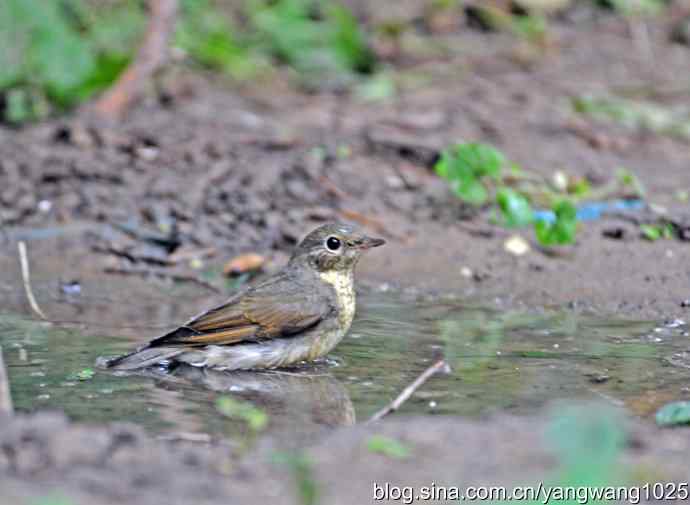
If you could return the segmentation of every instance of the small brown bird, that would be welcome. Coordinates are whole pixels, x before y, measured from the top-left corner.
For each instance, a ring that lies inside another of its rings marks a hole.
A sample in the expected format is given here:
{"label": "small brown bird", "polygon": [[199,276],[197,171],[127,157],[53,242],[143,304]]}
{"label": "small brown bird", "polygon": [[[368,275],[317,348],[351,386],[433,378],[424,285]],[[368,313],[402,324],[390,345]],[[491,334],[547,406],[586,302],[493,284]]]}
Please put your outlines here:
{"label": "small brown bird", "polygon": [[283,270],[258,285],[246,289],[232,297],[221,305],[195,317],[177,329],[151,341],[133,352],[116,358],[99,358],[97,365],[118,370],[132,370],[160,364],[186,363],[195,366],[223,370],[269,369],[317,359],[327,354],[340,342],[350,328],[355,312],[354,269],[364,251],[384,244],[385,240],[366,236],[346,224],[325,224],[310,232],[299,245]]}

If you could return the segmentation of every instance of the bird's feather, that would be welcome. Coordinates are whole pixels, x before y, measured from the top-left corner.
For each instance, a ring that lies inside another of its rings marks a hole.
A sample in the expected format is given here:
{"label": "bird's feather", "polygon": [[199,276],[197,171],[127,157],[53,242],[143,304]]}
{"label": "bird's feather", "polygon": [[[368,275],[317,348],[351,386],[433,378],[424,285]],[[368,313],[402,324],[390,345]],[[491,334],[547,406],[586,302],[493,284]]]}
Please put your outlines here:
{"label": "bird's feather", "polygon": [[179,328],[150,342],[147,347],[182,345],[196,346],[203,345],[228,345],[251,341],[259,341],[273,338],[286,337],[299,333],[315,325],[335,309],[327,296],[319,290],[307,290],[299,280],[289,276],[279,276],[237,295],[221,305],[197,316]]}

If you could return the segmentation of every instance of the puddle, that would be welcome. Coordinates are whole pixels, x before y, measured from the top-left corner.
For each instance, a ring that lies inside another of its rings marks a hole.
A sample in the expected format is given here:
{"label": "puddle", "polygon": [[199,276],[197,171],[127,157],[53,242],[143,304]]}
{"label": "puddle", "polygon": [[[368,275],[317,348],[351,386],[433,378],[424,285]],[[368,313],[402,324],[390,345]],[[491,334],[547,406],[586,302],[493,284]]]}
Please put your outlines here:
{"label": "puddle", "polygon": [[[15,307],[14,312],[0,314],[0,334],[16,409],[22,411],[49,408],[62,409],[75,420],[92,422],[127,421],[138,423],[153,433],[173,432],[231,434],[243,426],[216,413],[215,400],[223,393],[250,400],[270,412],[271,430],[285,430],[299,440],[326,426],[349,424],[366,419],[395,396],[431,363],[443,356],[453,368],[452,374],[432,377],[401,409],[405,414],[424,413],[451,414],[474,417],[502,411],[525,415],[553,399],[602,399],[646,417],[669,400],[689,399],[690,368],[687,326],[682,321],[661,325],[651,322],[603,319],[560,312],[524,313],[483,308],[452,302],[411,302],[396,294],[372,292],[360,296],[358,316],[347,339],[334,351],[329,362],[288,373],[213,373],[191,368],[178,369],[173,375],[156,370],[147,375],[118,376],[99,371],[89,380],[80,380],[74,375],[92,366],[97,355],[117,354],[163,331],[167,322],[183,320],[197,309],[182,294],[157,292],[157,296],[126,296],[133,282],[108,282],[108,296],[99,295],[99,282],[83,285],[83,296],[72,298],[45,294],[54,292],[43,286],[40,303],[56,319],[92,322],[85,325],[45,324],[20,313],[21,293],[13,293],[4,310]],[[209,305],[208,299],[196,303]]]}

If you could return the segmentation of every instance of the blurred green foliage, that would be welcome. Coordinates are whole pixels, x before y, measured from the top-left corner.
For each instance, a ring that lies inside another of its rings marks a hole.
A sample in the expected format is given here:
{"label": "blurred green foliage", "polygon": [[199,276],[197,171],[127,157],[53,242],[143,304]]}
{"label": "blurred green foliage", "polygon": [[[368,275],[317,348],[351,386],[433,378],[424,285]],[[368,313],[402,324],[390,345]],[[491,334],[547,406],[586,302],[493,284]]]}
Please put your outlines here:
{"label": "blurred green foliage", "polygon": [[[463,201],[471,205],[481,206],[490,203],[497,206],[500,216],[500,223],[507,227],[522,227],[534,224],[537,240],[544,246],[571,244],[575,239],[577,224],[575,207],[568,198],[584,196],[588,190],[581,185],[567,186],[561,191],[553,191],[545,181],[541,181],[533,175],[527,174],[514,164],[509,164],[505,156],[492,146],[478,143],[455,144],[442,152],[441,156],[435,167],[437,174],[447,180],[453,192]],[[535,221],[532,201],[545,195],[556,219],[552,222]],[[512,170],[506,171],[505,166],[510,166]]]}
{"label": "blurred green foliage", "polygon": [[237,35],[237,29],[233,26],[229,17],[223,15],[218,12],[210,0],[182,0],[181,5],[181,11],[175,36],[174,45],[185,52],[193,61],[209,69],[226,73],[233,77],[242,79],[253,76],[260,66],[258,56],[253,54],[248,46],[240,41]]}
{"label": "blurred green foliage", "polygon": [[318,505],[320,493],[319,488],[314,472],[314,462],[308,455],[303,452],[297,451],[291,452],[278,452],[273,455],[273,463],[284,466],[290,471],[294,480],[298,499],[302,505]]}
{"label": "blurred green foliage", "polygon": [[91,368],[87,368],[69,376],[68,379],[69,380],[87,381],[92,379],[95,375],[95,371]]}
{"label": "blurred green foliage", "polygon": [[669,426],[690,425],[690,402],[686,401],[677,401],[665,405],[658,410],[655,416],[656,423],[660,426]]}
{"label": "blurred green foliage", "polygon": [[[136,0],[116,0],[104,4],[90,0],[4,0],[0,5],[0,116],[7,122],[20,123],[62,112],[83,102],[112,84],[129,62],[143,34],[147,20],[144,3]],[[232,23],[232,13],[222,9],[212,0],[182,0],[173,44],[188,61],[235,78],[248,78],[268,69],[271,57],[286,63],[315,83],[325,76],[348,76],[373,70],[374,58],[368,47],[367,40],[356,19],[349,10],[334,1],[322,2],[311,0],[247,0],[242,13],[250,22],[242,31]]]}
{"label": "blurred green foliage", "polygon": [[441,157],[435,168],[437,174],[448,181],[453,191],[461,200],[474,205],[483,205],[489,200],[489,193],[487,188],[486,179],[500,180],[501,172],[506,161],[504,155],[499,151],[491,146],[478,143],[465,143],[452,146],[442,152]]}
{"label": "blurred green foliage", "polygon": [[373,453],[378,453],[394,459],[404,459],[410,456],[410,448],[396,439],[381,435],[372,435],[367,442],[367,449]]}
{"label": "blurred green foliage", "polygon": [[549,222],[541,220],[535,222],[535,231],[537,238],[542,245],[564,245],[572,243],[576,234],[577,220],[577,211],[574,205],[570,202],[566,200],[560,200],[555,203],[552,209],[556,218],[554,222]]}
{"label": "blurred green foliage", "polygon": [[631,129],[650,131],[683,139],[690,139],[690,113],[685,108],[673,109],[669,107],[645,101],[634,100],[612,96],[595,96],[583,95],[571,98],[571,106],[575,112],[602,121],[610,121]]}
{"label": "blurred green foliage", "polygon": [[627,16],[652,15],[658,14],[665,7],[667,2],[664,0],[595,0],[595,3],[603,7],[607,7]]}
{"label": "blurred green foliage", "polygon": [[496,199],[502,215],[504,218],[504,224],[508,227],[520,227],[527,226],[533,222],[533,212],[530,204],[526,197],[511,188],[503,187],[497,191]]}
{"label": "blurred green foliage", "polygon": [[674,235],[674,231],[672,225],[667,223],[665,224],[642,224],[639,226],[642,237],[650,241],[655,241],[661,239],[671,239]]}
{"label": "blurred green foliage", "polygon": [[269,420],[268,414],[263,410],[248,402],[240,400],[228,396],[224,396],[217,399],[216,404],[216,409],[223,415],[229,418],[239,419],[246,423],[250,430],[255,433],[263,430],[267,427]]}
{"label": "blurred green foliage", "polygon": [[309,81],[327,76],[331,78],[346,77],[354,73],[368,73],[373,70],[374,58],[356,19],[348,9],[333,1],[293,0],[250,0],[247,5],[247,14],[254,29],[253,40],[257,47],[294,68]]}
{"label": "blurred green foliage", "polygon": [[[625,443],[625,434],[621,428],[623,424],[621,414],[609,408],[593,406],[564,406],[555,416],[552,422],[550,433],[551,442],[560,461],[559,472],[547,486],[570,487],[601,487],[614,484],[627,484],[626,467],[619,463]],[[575,505],[579,500],[564,500],[560,503]]]}
{"label": "blurred green foliage", "polygon": [[85,100],[112,82],[127,64],[131,55],[130,47],[145,21],[143,10],[134,3],[128,3],[126,9],[118,7],[98,9],[89,8],[82,0],[66,0],[47,2],[40,0],[6,0],[0,4],[0,98],[4,120],[16,123],[43,117],[56,110],[63,110]]}

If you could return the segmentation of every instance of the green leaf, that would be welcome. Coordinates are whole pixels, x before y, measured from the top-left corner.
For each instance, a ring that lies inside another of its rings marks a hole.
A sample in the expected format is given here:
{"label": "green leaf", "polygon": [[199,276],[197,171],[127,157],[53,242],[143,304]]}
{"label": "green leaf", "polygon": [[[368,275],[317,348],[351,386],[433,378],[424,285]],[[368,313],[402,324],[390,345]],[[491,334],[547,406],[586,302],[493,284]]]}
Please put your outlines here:
{"label": "green leaf", "polygon": [[315,505],[319,502],[320,490],[314,474],[314,462],[308,455],[302,452],[278,452],[273,455],[273,463],[287,467],[292,475],[295,482],[299,500],[303,505]]}
{"label": "green leaf", "polygon": [[[131,58],[135,49],[140,45],[142,35],[145,31],[148,17],[144,4],[130,1],[126,2],[108,2],[112,4],[94,10],[93,5],[84,5],[81,15],[86,26],[89,44],[98,55],[121,60]],[[179,22],[184,23],[184,9],[181,9]],[[201,0],[194,0],[200,4]]]}
{"label": "green leaf", "polygon": [[328,3],[325,10],[327,18],[333,28],[330,43],[333,49],[346,67],[358,72],[370,72],[374,64],[374,57],[359,26],[355,17],[345,6],[334,3]]}
{"label": "green leaf", "polygon": [[655,241],[659,239],[669,239],[673,238],[674,234],[674,230],[673,226],[669,222],[664,224],[653,225],[651,224],[641,224],[640,228],[643,238],[651,241]]}
{"label": "green leaf", "polygon": [[686,425],[690,424],[690,401],[678,401],[665,405],[658,410],[655,417],[656,423],[660,426],[669,426]]}
{"label": "green leaf", "polygon": [[569,190],[571,194],[577,197],[583,197],[587,195],[591,192],[591,185],[589,181],[585,178],[578,178],[573,185]]}
{"label": "green leaf", "polygon": [[577,224],[577,211],[574,205],[570,202],[566,200],[561,200],[552,207],[556,219],[552,223],[540,220],[535,222],[535,231],[537,239],[541,244],[547,246],[572,244],[575,239]]}
{"label": "green leaf", "polygon": [[504,187],[499,189],[496,196],[497,202],[504,220],[504,224],[509,227],[521,227],[531,224],[533,220],[533,212],[530,204],[526,197],[510,188]]}
{"label": "green leaf", "polygon": [[645,195],[645,190],[643,185],[637,176],[628,170],[624,168],[619,168],[616,173],[616,177],[619,183],[624,186],[631,188],[635,194],[641,197]]}
{"label": "green leaf", "polygon": [[360,100],[367,101],[384,101],[393,97],[396,93],[396,85],[391,76],[384,73],[377,73],[376,75],[360,83],[355,89],[355,94]]}
{"label": "green leaf", "polygon": [[664,3],[663,0],[609,0],[610,3],[616,11],[620,12],[624,15],[629,16],[646,16],[655,15],[662,11],[664,7]]}
{"label": "green leaf", "polygon": [[93,71],[95,64],[95,58],[86,42],[66,21],[59,13],[57,4],[50,2],[39,8],[46,8],[47,21],[33,26],[31,31],[31,46],[27,56],[29,65],[34,77],[43,81],[47,91],[62,103],[68,103],[70,99],[70,92],[86,79]]}
{"label": "green leaf", "polygon": [[221,13],[207,0],[186,0],[182,5],[182,15],[175,36],[175,43],[197,62],[211,69],[227,71],[232,77],[243,78],[250,76],[256,71],[256,63],[248,48],[241,44],[233,34],[234,30],[229,20]]}
{"label": "green leaf", "polygon": [[474,178],[468,178],[465,180],[456,180],[451,182],[451,187],[459,198],[468,203],[475,205],[481,205],[487,202],[488,198],[488,192],[482,183],[478,180]]}
{"label": "green leaf", "polygon": [[26,89],[20,88],[18,89],[11,89],[6,92],[5,101],[5,119],[12,123],[20,123],[30,119],[33,117],[33,108],[31,105],[31,100]]}
{"label": "green leaf", "polygon": [[640,226],[640,230],[644,238],[651,241],[656,241],[662,237],[662,233],[661,228],[655,225],[641,224]]}
{"label": "green leaf", "polygon": [[252,431],[257,432],[262,431],[268,424],[269,419],[267,413],[248,402],[237,400],[231,397],[224,396],[217,399],[216,403],[216,407],[219,412],[227,417],[240,419],[244,421]]}
{"label": "green leaf", "polygon": [[523,37],[529,40],[535,41],[542,38],[546,35],[548,28],[547,18],[542,15],[534,14],[524,16],[514,16],[512,24],[513,31],[519,36]]}
{"label": "green leaf", "polygon": [[359,27],[356,19],[346,7],[330,1],[316,2],[309,0],[252,0],[248,3],[247,12],[250,21],[256,32],[256,45],[281,61],[290,65],[300,72],[302,78],[309,77],[318,82],[325,80],[335,81],[349,79],[354,72],[367,73],[372,70],[374,63],[374,53],[369,49],[365,36]]}
{"label": "green leaf", "polygon": [[[113,82],[122,69],[131,49],[123,42],[122,34],[128,27],[118,23],[118,41],[108,49],[99,43],[100,27],[107,25],[108,17],[99,10],[76,0],[68,0],[57,2],[44,2],[40,0],[4,0],[0,5],[0,94],[14,101],[6,111],[6,119],[13,121],[25,121],[45,116],[54,109],[72,106]],[[119,65],[111,65],[117,51]],[[126,11],[133,11],[130,5]]]}
{"label": "green leaf", "polygon": [[492,146],[479,143],[470,143],[458,146],[457,151],[457,157],[458,163],[467,165],[474,174],[478,176],[489,176],[497,179],[500,175],[503,166],[506,162],[504,155]]}
{"label": "green leaf", "polygon": [[370,452],[383,454],[389,457],[397,459],[406,459],[410,454],[410,449],[399,441],[392,438],[380,435],[373,435],[368,439],[367,447]]}
{"label": "green leaf", "polygon": [[91,380],[95,375],[95,373],[93,369],[88,368],[83,370],[82,370],[68,377],[68,379],[74,380],[85,381]]}
{"label": "green leaf", "polygon": [[17,84],[23,77],[25,73],[25,61],[23,53],[28,42],[28,38],[26,33],[23,29],[21,19],[24,15],[20,3],[16,0],[0,1],[0,90]]}
{"label": "green leaf", "polygon": [[435,167],[437,174],[449,181],[452,189],[458,197],[470,204],[479,205],[486,203],[488,199],[488,192],[483,179],[490,178],[500,181],[501,171],[506,161],[502,153],[491,146],[477,143],[468,143],[466,144],[457,144],[443,151],[440,158]]}
{"label": "green leaf", "polygon": [[129,63],[130,59],[114,55],[103,54],[98,57],[97,63],[91,75],[74,90],[74,98],[80,101],[85,101],[99,91],[106,88],[112,84]]}

